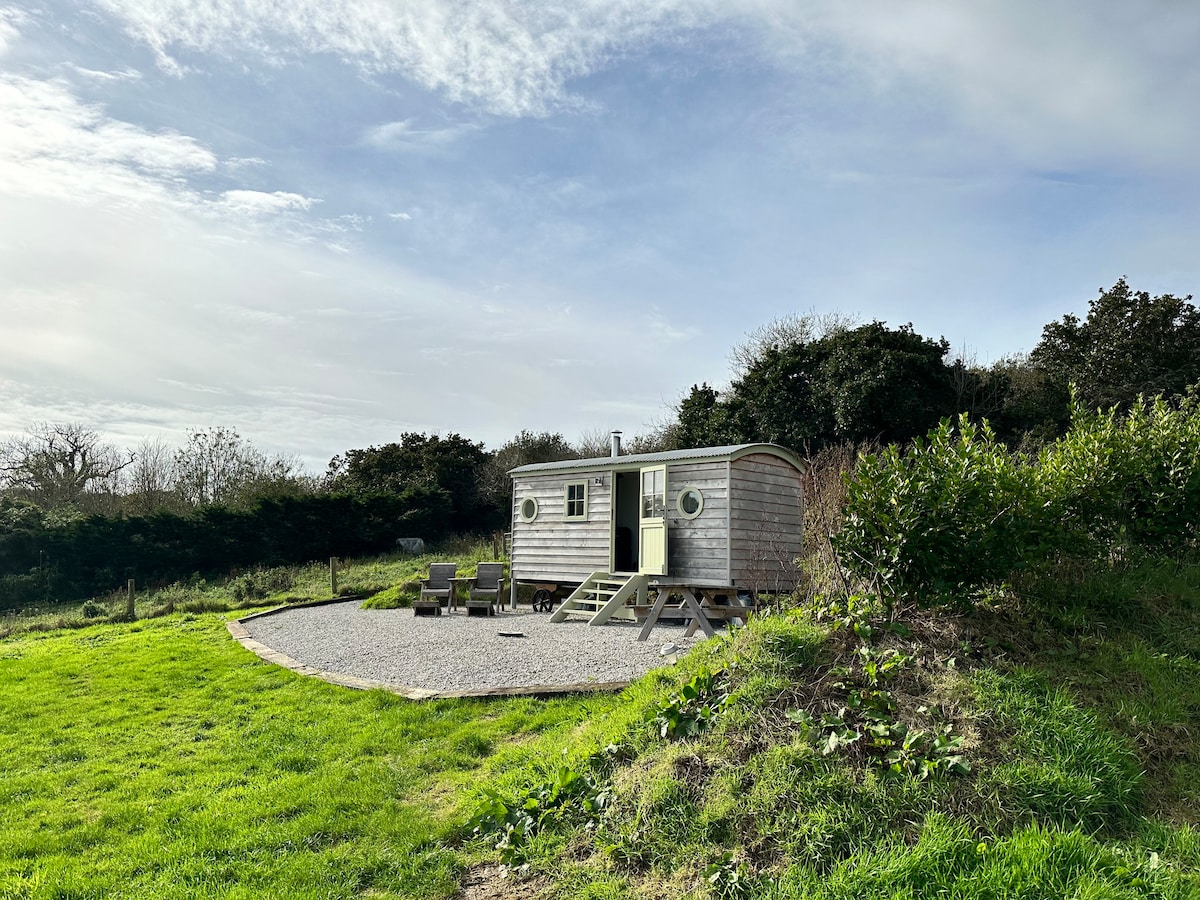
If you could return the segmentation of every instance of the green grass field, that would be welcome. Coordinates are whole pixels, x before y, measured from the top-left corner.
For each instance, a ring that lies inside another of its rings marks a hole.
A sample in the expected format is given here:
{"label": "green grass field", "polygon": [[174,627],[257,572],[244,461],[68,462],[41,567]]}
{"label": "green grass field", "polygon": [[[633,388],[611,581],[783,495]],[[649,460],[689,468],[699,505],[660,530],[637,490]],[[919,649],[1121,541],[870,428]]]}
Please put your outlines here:
{"label": "green grass field", "polygon": [[[962,775],[883,771],[863,740],[828,756],[799,723],[803,708],[831,714],[850,701],[839,680],[861,671],[863,643],[799,613],[773,616],[702,647],[616,696],[412,703],[382,692],[356,692],[299,676],[260,661],[227,636],[227,612],[175,612],[136,622],[14,634],[0,640],[0,898],[199,897],[453,897],[465,876],[502,861],[514,869],[485,896],[796,898],[1077,898],[1189,900],[1200,891],[1200,566],[1146,565],[1031,582],[968,615],[925,613],[912,617],[910,633],[876,633],[876,662],[905,655],[892,687],[900,719],[953,724],[971,771]],[[363,584],[410,577],[386,560],[351,567]]]}
{"label": "green grass field", "polygon": [[0,642],[0,759],[0,896],[34,898],[447,896],[455,890],[461,859],[443,846],[464,793],[470,793],[483,761],[499,754],[518,758],[531,737],[547,730],[561,731],[603,713],[618,701],[608,696],[544,702],[535,700],[415,704],[381,692],[362,693],[341,689],[264,664],[230,639],[220,616],[182,614],[129,625],[104,625],[67,632],[29,635]]}

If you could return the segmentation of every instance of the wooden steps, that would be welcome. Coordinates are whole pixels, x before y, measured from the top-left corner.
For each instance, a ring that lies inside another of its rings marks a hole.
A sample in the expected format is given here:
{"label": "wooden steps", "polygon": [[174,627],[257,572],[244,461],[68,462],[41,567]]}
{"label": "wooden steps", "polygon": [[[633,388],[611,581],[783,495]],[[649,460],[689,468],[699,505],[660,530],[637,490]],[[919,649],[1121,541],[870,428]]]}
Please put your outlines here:
{"label": "wooden steps", "polygon": [[648,576],[636,574],[613,574],[601,571],[592,573],[559,607],[550,617],[550,621],[556,623],[564,621],[570,616],[586,616],[591,625],[602,624],[612,618],[634,621],[637,616],[628,602],[636,597],[639,605],[645,605]]}

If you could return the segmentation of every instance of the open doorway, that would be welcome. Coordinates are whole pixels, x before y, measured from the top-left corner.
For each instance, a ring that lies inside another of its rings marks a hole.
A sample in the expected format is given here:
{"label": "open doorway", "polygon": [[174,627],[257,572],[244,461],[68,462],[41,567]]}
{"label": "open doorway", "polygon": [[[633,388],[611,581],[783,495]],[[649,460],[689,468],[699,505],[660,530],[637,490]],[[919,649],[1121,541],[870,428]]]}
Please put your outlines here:
{"label": "open doorway", "polygon": [[638,572],[639,552],[639,521],[640,475],[638,471],[614,472],[614,546],[613,563],[615,572],[634,573]]}

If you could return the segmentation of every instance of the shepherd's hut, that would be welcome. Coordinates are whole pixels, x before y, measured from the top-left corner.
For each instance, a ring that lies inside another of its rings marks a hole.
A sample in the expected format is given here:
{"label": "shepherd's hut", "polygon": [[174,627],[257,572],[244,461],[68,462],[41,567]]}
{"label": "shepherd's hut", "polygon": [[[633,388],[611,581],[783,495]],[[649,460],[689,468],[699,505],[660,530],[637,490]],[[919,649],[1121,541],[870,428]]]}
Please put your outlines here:
{"label": "shepherd's hut", "polygon": [[795,588],[798,575],[795,561],[801,551],[804,465],[793,453],[778,445],[759,443],[620,456],[620,438],[615,433],[611,456],[525,465],[513,469],[513,508],[511,566],[514,606],[518,583],[533,584],[543,597],[550,590],[566,588],[571,592],[555,618],[573,611],[593,611],[597,623],[613,615],[632,619],[639,599],[644,604],[647,590],[673,586],[729,595],[785,591]]}

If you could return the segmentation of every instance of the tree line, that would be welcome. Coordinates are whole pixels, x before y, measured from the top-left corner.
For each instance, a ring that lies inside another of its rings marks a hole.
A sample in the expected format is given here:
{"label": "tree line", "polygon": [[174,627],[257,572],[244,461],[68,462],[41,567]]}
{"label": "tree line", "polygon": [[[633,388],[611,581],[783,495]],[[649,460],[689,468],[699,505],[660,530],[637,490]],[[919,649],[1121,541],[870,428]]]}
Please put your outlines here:
{"label": "tree line", "polygon": [[[193,430],[178,448],[154,438],[123,450],[79,423],[41,423],[0,444],[0,609],[46,597],[73,598],[111,589],[132,577],[142,582],[219,574],[257,564],[278,564],[387,550],[397,537],[417,536],[434,541],[452,534],[485,533],[508,525],[510,487],[506,472],[517,465],[608,455],[608,432],[600,428],[571,443],[561,433],[521,431],[494,451],[461,435],[405,433],[396,442],[339,453],[320,476],[306,472],[295,458],[265,453],[228,427]],[[1127,410],[1143,395],[1179,397],[1200,380],[1200,314],[1190,298],[1134,291],[1123,279],[1091,301],[1086,318],[1068,315],[1046,325],[1033,351],[981,366],[908,326],[858,322],[842,314],[789,316],[765,325],[732,350],[729,386],[693,385],[659,426],[627,442],[630,453],[767,441],[807,454],[838,443],[908,444],[951,415],[989,424],[991,434],[1009,447],[1032,452],[1064,435],[1071,416],[1072,390],[1079,408]]]}
{"label": "tree line", "polygon": [[882,322],[859,324],[840,316],[800,316],[781,319],[757,331],[733,352],[734,376],[728,388],[719,391],[706,384],[694,385],[678,405],[668,442],[680,448],[766,440],[804,451],[841,443],[904,444],[926,433],[944,418],[966,413],[973,422],[988,421],[995,435],[1008,446],[1032,451],[1065,434],[1070,418],[1072,384],[1082,408],[1127,410],[1139,395],[1177,397],[1200,380],[1200,312],[1188,297],[1134,291],[1123,279],[1091,301],[1086,319],[1069,314],[1044,326],[1041,338],[1030,353],[1005,357],[987,366],[976,365],[964,354],[954,357],[947,341],[921,336],[909,324],[890,329]]}
{"label": "tree line", "polygon": [[333,556],[364,555],[392,550],[398,537],[420,537],[433,543],[455,534],[483,534],[506,527],[509,517],[508,470],[518,464],[607,452],[607,433],[588,433],[573,445],[558,434],[521,432],[495,452],[460,435],[403,434],[399,441],[335,455],[320,477],[304,471],[296,460],[267,454],[227,427],[192,431],[176,449],[159,440],[144,441],[134,450],[120,449],[79,423],[40,423],[0,445],[0,609],[17,608],[52,599],[79,599],[115,589],[132,579],[145,586],[198,576],[221,576],[250,567],[301,563]]}

